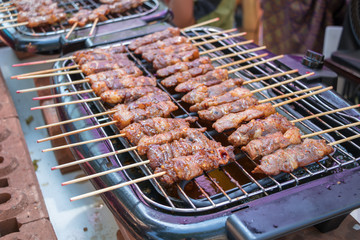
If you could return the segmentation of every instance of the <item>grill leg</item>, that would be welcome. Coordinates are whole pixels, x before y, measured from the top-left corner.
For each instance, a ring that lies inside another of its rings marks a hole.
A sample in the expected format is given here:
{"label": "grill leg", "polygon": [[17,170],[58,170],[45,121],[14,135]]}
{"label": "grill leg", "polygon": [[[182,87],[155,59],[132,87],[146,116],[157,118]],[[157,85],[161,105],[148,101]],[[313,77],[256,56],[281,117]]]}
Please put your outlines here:
{"label": "grill leg", "polygon": [[339,226],[348,215],[349,214],[345,214],[345,215],[340,216],[315,225],[313,226],[316,227],[320,232],[325,233],[331,231],[339,227]]}

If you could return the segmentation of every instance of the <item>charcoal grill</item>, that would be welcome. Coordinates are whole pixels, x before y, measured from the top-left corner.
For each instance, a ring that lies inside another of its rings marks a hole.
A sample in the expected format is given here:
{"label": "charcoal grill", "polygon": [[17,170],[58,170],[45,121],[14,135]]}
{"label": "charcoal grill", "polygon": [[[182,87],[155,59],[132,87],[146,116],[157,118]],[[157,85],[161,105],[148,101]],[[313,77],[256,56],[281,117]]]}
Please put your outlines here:
{"label": "charcoal grill", "polygon": [[[51,26],[31,28],[24,26],[20,26],[12,28],[8,28],[0,31],[1,36],[7,43],[10,46],[16,50],[22,51],[46,53],[51,53],[55,51],[59,51],[61,46],[60,41],[61,36],[65,36],[72,26],[66,21]],[[133,28],[144,27],[149,22],[164,19],[169,16],[168,9],[161,3],[157,0],[147,0],[143,5],[122,14],[115,14],[107,15],[108,19],[107,21],[99,22],[95,34],[104,35],[114,32],[119,32]],[[101,5],[99,1],[93,0],[56,0],[59,7],[64,9],[67,15],[70,16],[75,13],[81,8],[90,9],[94,9]],[[76,45],[76,48],[79,49],[79,42],[85,42],[92,26],[92,22],[85,26],[76,28],[68,40],[63,39],[63,44],[70,45]],[[17,13],[17,10],[14,10],[1,13],[1,16]],[[9,26],[15,23],[15,22],[1,24],[4,26]],[[15,17],[11,17],[8,19],[12,19]]]}
{"label": "charcoal grill", "polygon": [[[124,225],[135,238],[166,239],[182,239],[186,238],[203,239],[225,238],[268,239],[278,237],[311,225],[317,225],[323,232],[335,228],[350,211],[360,206],[359,193],[360,170],[359,163],[360,151],[359,139],[335,146],[335,153],[318,162],[288,174],[284,173],[273,177],[250,173],[257,164],[248,159],[240,150],[236,149],[236,161],[220,168],[209,172],[188,182],[182,182],[171,189],[164,189],[156,179],[121,188],[101,195],[119,223]],[[326,92],[282,107],[277,110],[291,120],[350,105],[333,91]],[[358,121],[360,114],[357,110],[348,110],[296,124],[305,134]],[[144,160],[135,151],[80,164],[82,168],[88,175],[108,170],[112,168]],[[121,138],[113,140],[94,143],[72,148],[73,155],[79,160],[131,146],[126,139]],[[100,189],[151,174],[151,170],[146,165],[100,177],[92,180],[94,187]],[[262,64],[236,73],[235,76],[249,79],[286,71],[290,69],[286,62],[295,65],[292,59]],[[62,120],[72,119],[104,111],[105,106],[97,102],[59,106],[58,113]],[[262,99],[322,84],[317,73],[313,78],[261,92],[255,97]],[[67,137],[68,144],[119,133],[115,127],[109,126]],[[67,132],[110,121],[109,117],[98,117],[63,125],[63,131]],[[159,87],[170,95],[179,108],[172,116],[178,118],[196,115],[188,112],[188,106],[180,101],[181,95],[170,89],[166,89],[159,83]],[[208,122],[198,121],[192,127],[209,127],[205,134],[209,137],[227,145],[226,138],[228,133],[217,134]],[[357,127],[320,136],[330,142],[360,133]],[[134,60],[147,76],[153,76],[151,66],[128,51],[130,58]],[[251,90],[297,76],[293,74],[263,82],[247,85]],[[83,74],[53,77],[54,83],[73,82],[83,79]],[[256,47],[253,43],[212,53],[211,57]],[[197,28],[184,32],[188,36],[202,35],[220,30],[213,28]],[[243,39],[230,39],[202,46],[201,50],[210,49],[222,45],[226,46]],[[55,92],[60,93],[89,88],[88,84],[77,84],[70,87],[58,87]],[[57,101],[64,102],[95,97],[91,94],[64,96]],[[68,60],[55,63],[54,68],[59,68],[75,63]],[[236,56],[235,60],[266,52],[273,56],[267,51]],[[311,71],[298,64],[299,73]],[[223,64],[234,60],[224,59],[213,65]],[[256,59],[253,63],[264,59]]]}

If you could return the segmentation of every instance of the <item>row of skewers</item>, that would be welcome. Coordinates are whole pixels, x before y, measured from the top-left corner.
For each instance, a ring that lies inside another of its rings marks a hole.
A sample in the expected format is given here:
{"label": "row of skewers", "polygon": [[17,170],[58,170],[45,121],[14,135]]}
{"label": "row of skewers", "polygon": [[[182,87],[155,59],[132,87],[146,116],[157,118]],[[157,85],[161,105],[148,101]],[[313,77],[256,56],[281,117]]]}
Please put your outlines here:
{"label": "row of skewers", "polygon": [[[79,11],[73,14],[69,19],[63,8],[59,8],[56,1],[48,0],[13,0],[8,2],[3,3],[0,10],[2,12],[17,10],[17,13],[7,15],[2,17],[3,20],[0,23],[17,22],[18,23],[2,27],[1,29],[26,25],[27,27],[32,28],[47,26],[63,22],[68,18],[67,22],[72,26],[66,36],[67,39],[76,27],[83,27],[87,24],[92,22],[93,24],[89,34],[91,37],[98,22],[109,20],[109,15],[120,14],[124,13],[132,9],[134,9],[142,5],[146,0],[100,0],[100,6],[94,9],[90,9],[80,8]],[[12,19],[6,20],[9,17],[13,17]]]}
{"label": "row of skewers", "polygon": [[[235,160],[234,146],[241,146],[251,159],[262,159],[253,172],[275,175],[281,172],[290,172],[297,168],[317,161],[334,151],[324,140],[307,139],[310,135],[302,135],[293,123],[302,119],[290,121],[276,113],[275,108],[331,89],[318,87],[259,101],[251,95],[310,76],[312,73],[296,77],[292,77],[288,80],[251,91],[241,85],[294,74],[296,70],[289,71],[247,81],[237,78],[229,78],[229,74],[281,57],[272,58],[228,71],[226,67],[249,61],[249,58],[214,68],[209,57],[198,57],[210,53],[206,51],[200,52],[197,47],[209,42],[190,44],[194,40],[180,36],[180,30],[175,27],[137,39],[127,47],[151,63],[159,76],[163,77],[161,84],[167,87],[175,87],[175,91],[187,92],[180,100],[193,105],[189,110],[197,112],[199,117],[208,121],[215,121],[213,127],[219,132],[231,129],[236,129],[229,137],[229,141],[233,146],[224,147],[219,143],[206,137],[203,133],[206,129],[191,128],[189,124],[198,118],[175,119],[167,118],[178,108],[171,97],[156,87],[156,79],[142,76],[142,72],[126,56],[126,48],[122,46],[100,49],[79,51],[72,56],[63,60],[73,59],[80,70],[70,71],[66,70],[62,74],[77,73],[84,73],[87,78],[70,84],[89,82],[93,92],[101,97],[84,100],[89,101],[102,100],[110,104],[118,104],[109,111],[100,114],[111,114],[113,121],[95,126],[98,127],[116,124],[122,133],[118,136],[126,137],[133,147],[52,168],[57,169],[136,149],[141,156],[147,154],[148,160],[142,163],[150,165],[154,171],[154,175],[143,178],[157,177],[165,184],[170,185],[182,180],[189,180],[219,166]],[[270,102],[279,99],[301,94],[309,91],[315,91],[271,106]],[[15,77],[20,79],[49,76],[53,73],[41,75],[37,72]],[[40,142],[74,134],[80,131],[74,131],[40,140]],[[238,52],[233,56],[262,49],[256,48]],[[119,187],[114,185],[112,188],[99,190],[92,194],[96,194]],[[105,172],[86,177],[87,179],[109,173]],[[64,146],[68,147],[88,143],[88,141]],[[249,43],[249,41],[231,45],[232,47]],[[90,195],[87,194],[72,199],[73,201]],[[85,180],[78,179],[64,184],[68,184]],[[215,59],[232,57],[226,54]],[[216,53],[219,48],[208,50]],[[311,116],[318,117],[332,112]],[[59,85],[45,86],[50,89]],[[33,91],[37,89],[24,90],[19,92]],[[85,93],[78,91],[70,94],[78,94]],[[352,106],[340,111],[357,107]],[[59,97],[59,94],[47,97]],[[80,119],[95,117],[92,115]],[[69,121],[56,124],[65,124]],[[310,136],[324,133],[320,132]],[[341,126],[346,128],[351,126]]]}

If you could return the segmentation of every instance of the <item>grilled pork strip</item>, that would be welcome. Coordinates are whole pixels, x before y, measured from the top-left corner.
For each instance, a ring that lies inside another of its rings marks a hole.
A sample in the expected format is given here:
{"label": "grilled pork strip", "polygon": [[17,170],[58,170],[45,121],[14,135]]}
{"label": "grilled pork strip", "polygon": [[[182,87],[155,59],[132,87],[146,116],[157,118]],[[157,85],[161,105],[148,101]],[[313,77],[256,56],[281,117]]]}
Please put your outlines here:
{"label": "grilled pork strip", "polygon": [[134,122],[139,122],[139,121],[155,117],[168,117],[171,113],[179,108],[171,101],[161,101],[158,102],[142,104],[141,107],[131,108],[127,105],[123,105],[117,106],[117,112],[113,115],[113,119],[117,121],[116,125],[120,130],[127,126]]}
{"label": "grilled pork strip", "polygon": [[168,55],[157,55],[154,60],[153,62],[153,66],[156,70],[167,67],[168,66],[173,65],[179,62],[188,62],[193,60],[199,58],[199,53],[198,49],[194,49],[189,51],[181,52]]}
{"label": "grilled pork strip", "polygon": [[232,146],[226,147],[220,147],[215,150],[211,149],[210,150],[204,149],[200,150],[192,155],[179,157],[170,159],[161,166],[155,169],[154,173],[165,172],[167,173],[160,177],[160,181],[167,185],[171,185],[182,180],[190,180],[196,177],[201,175],[205,171],[212,170],[219,167],[219,165],[223,165],[227,163],[231,160],[235,160],[234,150]]}
{"label": "grilled pork strip", "polygon": [[292,127],[284,133],[278,132],[266,135],[254,140],[250,141],[247,145],[242,147],[241,149],[248,154],[249,157],[254,160],[261,157],[268,155],[276,151],[276,150],[285,148],[291,145],[301,144],[301,137],[300,130],[296,127]]}
{"label": "grilled pork strip", "polygon": [[239,99],[243,98],[250,97],[253,95],[249,89],[242,87],[238,87],[222,95],[205,98],[202,102],[196,104],[190,107],[190,111],[195,112],[206,109],[213,106],[217,106],[223,104],[233,102]]}
{"label": "grilled pork strip", "polygon": [[168,38],[167,38],[163,40],[160,40],[150,44],[142,46],[138,48],[133,52],[136,54],[141,54],[147,52],[151,50],[158,49],[162,49],[172,45],[179,45],[185,43],[191,43],[188,38],[181,36],[176,36]]}
{"label": "grilled pork strip", "polygon": [[122,60],[110,61],[107,60],[91,61],[84,64],[80,67],[82,71],[85,75],[89,75],[94,74],[105,71],[113,70],[123,68],[131,67],[136,66],[134,62],[128,59],[120,59]]}
{"label": "grilled pork strip", "polygon": [[181,29],[177,28],[170,27],[160,32],[156,32],[152,34],[147,35],[143,37],[138,38],[131,42],[128,46],[129,49],[133,51],[140,47],[141,46],[147,45],[154,42],[168,38],[181,35],[180,34],[180,30]]}
{"label": "grilled pork strip", "polygon": [[180,92],[189,92],[194,89],[195,89],[200,86],[211,86],[222,82],[228,79],[228,71],[225,69],[215,69],[215,70],[208,72],[205,74],[191,79],[178,85],[175,89],[175,91]]}
{"label": "grilled pork strip", "polygon": [[276,113],[276,112],[275,108],[270,104],[272,103],[267,103],[263,104],[257,105],[251,107],[243,112],[233,113],[226,115],[216,121],[213,125],[213,126],[218,132],[222,132],[226,130],[239,127],[240,124],[251,121],[251,120],[266,117],[271,115],[272,114]]}
{"label": "grilled pork strip", "polygon": [[184,95],[181,99],[183,101],[190,104],[194,104],[199,103],[206,99],[207,98],[212,97],[219,96],[228,92],[236,88],[236,87],[240,87],[244,82],[244,80],[240,78],[237,78],[233,79],[229,79],[219,84],[209,87],[205,86],[201,86],[195,89]]}
{"label": "grilled pork strip", "polygon": [[97,82],[102,81],[110,81],[113,79],[118,79],[124,77],[132,76],[137,77],[141,76],[143,73],[138,67],[134,66],[129,66],[131,67],[117,69],[113,70],[106,71],[93,74],[86,76],[86,79],[88,79],[91,85]]}
{"label": "grilled pork strip", "polygon": [[209,57],[201,57],[192,61],[186,62],[180,62],[173,65],[171,65],[161,69],[158,69],[156,73],[159,77],[167,77],[176,73],[186,71],[192,68],[199,67],[200,65],[207,64],[211,64],[211,61]]}
{"label": "grilled pork strip", "polygon": [[151,145],[158,144],[162,144],[174,141],[175,140],[186,137],[193,132],[196,131],[204,132],[207,128],[194,129],[196,128],[185,128],[181,129],[177,129],[152,136],[145,136],[138,141],[137,149],[140,155],[143,155],[147,153],[148,149]]}
{"label": "grilled pork strip", "polygon": [[303,167],[320,160],[335,151],[332,147],[326,144],[325,140],[305,139],[303,143],[296,145],[292,145],[284,149],[280,149],[273,153],[264,157],[260,160],[260,164],[251,172],[256,173],[264,173],[268,175],[276,175],[282,172],[290,173],[299,167]]}
{"label": "grilled pork strip", "polygon": [[293,124],[285,117],[279,114],[272,114],[272,115],[264,119],[253,120],[246,124],[241,125],[238,129],[231,134],[228,139],[231,144],[235,146],[243,146],[249,143],[251,140],[256,139],[262,136],[280,131],[280,132],[285,133],[289,129],[293,127]]}
{"label": "grilled pork strip", "polygon": [[180,72],[177,73],[162,80],[161,83],[166,87],[172,87],[177,85],[177,84],[185,82],[192,78],[208,73],[210,71],[214,70],[214,67],[210,64],[203,64],[197,67],[191,68],[189,70]]}
{"label": "grilled pork strip", "polygon": [[176,118],[168,118],[154,117],[154,118],[143,120],[136,123],[133,123],[121,130],[121,133],[125,134],[125,136],[133,145],[137,145],[141,138],[145,136],[152,136],[173,130],[178,129],[189,128],[191,122],[194,122],[198,119],[195,117],[189,117],[184,119]]}
{"label": "grilled pork strip", "polygon": [[180,53],[183,52],[188,51],[197,50],[195,46],[190,43],[185,43],[183,44],[177,45],[173,45],[166,47],[162,49],[155,49],[147,51],[142,54],[142,58],[146,60],[148,62],[152,62],[154,61],[156,57],[161,56]]}
{"label": "grilled pork strip", "polygon": [[142,97],[151,92],[158,93],[162,92],[159,88],[152,86],[143,86],[145,87],[124,88],[125,89],[110,90],[106,91],[100,95],[101,99],[105,102],[113,104],[124,103],[128,103],[136,100]]}
{"label": "grilled pork strip", "polygon": [[153,169],[160,167],[164,163],[170,159],[173,158],[195,154],[198,151],[202,149],[214,149],[214,152],[217,148],[221,147],[221,143],[208,139],[202,132],[194,131],[189,134],[186,138],[182,138],[169,143],[152,145],[148,148],[147,159],[150,160],[149,166]]}
{"label": "grilled pork strip", "polygon": [[115,78],[109,79],[109,78],[103,81],[98,81],[91,85],[91,87],[94,91],[96,95],[100,95],[104,92],[110,90],[117,89],[130,88],[146,86],[156,86],[156,79],[154,78],[142,76],[137,77],[128,75],[129,76],[124,76],[120,78]]}
{"label": "grilled pork strip", "polygon": [[242,98],[233,102],[211,107],[205,110],[202,110],[198,112],[199,117],[202,119],[211,121],[215,121],[230,113],[236,113],[244,111],[249,108],[254,106],[258,104],[258,100],[256,98],[250,97],[245,97],[247,98]]}

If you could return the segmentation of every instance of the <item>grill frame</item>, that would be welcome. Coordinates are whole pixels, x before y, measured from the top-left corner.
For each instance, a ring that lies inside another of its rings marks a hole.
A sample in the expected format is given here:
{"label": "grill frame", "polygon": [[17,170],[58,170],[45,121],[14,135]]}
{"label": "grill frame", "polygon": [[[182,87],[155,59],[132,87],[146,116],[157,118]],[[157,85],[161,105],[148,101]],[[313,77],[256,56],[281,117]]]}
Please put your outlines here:
{"label": "grill frame", "polygon": [[[61,50],[61,36],[65,35],[70,30],[71,26],[63,26],[57,31],[52,30],[46,33],[37,33],[33,31],[25,26],[19,26],[19,27],[3,29],[0,33],[5,42],[15,50],[22,51],[44,53],[50,53]],[[168,18],[169,12],[168,8],[158,0],[151,0],[151,5],[148,3],[150,11],[140,12],[136,14],[126,15],[117,18],[113,17],[106,21],[98,23],[97,28],[99,30],[105,28],[110,25],[115,25],[119,28],[117,25],[123,22],[127,22],[136,21],[137,23],[135,27],[139,27],[146,26],[147,23],[153,21],[159,21]],[[92,25],[91,22],[82,28],[77,27],[72,34],[87,32],[86,36],[77,36],[76,38],[72,38],[73,42],[67,42],[67,44],[76,45],[77,41],[75,40],[80,40],[85,41]],[[74,4],[73,1],[67,0],[55,0],[58,2],[66,2],[64,4]],[[91,2],[95,3],[95,0],[77,0],[74,2],[83,2],[81,3]],[[7,12],[0,14],[0,16],[6,15],[10,13],[8,10]],[[9,26],[14,23],[5,23],[4,26]],[[17,12],[15,9],[11,13]],[[80,49],[77,45],[75,49]],[[120,32],[124,30],[120,28]],[[0,1],[1,3],[6,1]],[[83,49],[86,46],[82,46]]]}
{"label": "grill frame", "polygon": [[[233,210],[239,209],[246,208],[251,204],[247,203],[231,202],[227,204],[224,207],[219,204],[216,207],[217,210],[214,211],[214,208],[204,207],[202,208],[196,207],[190,211],[177,211],[180,209],[174,209],[173,207],[165,208],[157,203],[153,203],[151,199],[147,199],[147,197],[142,193],[141,189],[138,184],[134,184],[133,186],[129,187],[125,187],[124,193],[125,191],[127,196],[129,191],[134,193],[139,199],[136,198],[135,202],[139,203],[140,201],[144,206],[151,207],[145,213],[153,212],[153,208],[157,209],[156,212],[162,216],[162,214],[168,218],[172,219],[168,224],[172,223],[176,224],[172,227],[182,222],[171,218],[174,216],[180,217],[187,216],[185,220],[181,217],[182,221],[185,221],[191,225],[187,227],[187,233],[196,232],[197,227],[199,227],[200,222],[196,222],[199,220],[204,221],[215,229],[221,234],[224,234],[224,217],[227,218],[227,216],[231,215]],[[120,205],[127,204],[133,205],[128,200],[124,200],[124,196],[118,193],[124,190],[118,189],[120,190],[113,191],[113,193],[107,193],[103,196],[106,202],[110,201],[112,203],[109,205],[113,205],[113,201],[118,202],[118,200]],[[100,166],[95,166],[91,164],[83,164],[83,169],[89,174],[94,173],[98,171],[97,167],[102,168],[102,171],[107,170],[106,168],[100,167],[101,161],[95,164]],[[93,184],[98,187],[101,188],[108,185],[103,178],[93,180]],[[70,131],[80,126],[73,126],[69,127],[65,126],[64,131]],[[60,110],[60,115],[64,115],[64,113],[69,112],[69,108]],[[277,197],[270,197],[278,194],[276,192],[265,197],[265,199],[272,198],[272,199]],[[293,180],[285,185],[293,184],[295,180],[295,182],[300,182],[303,180],[301,179]],[[87,139],[78,139],[70,138],[69,142],[79,141]],[[129,176],[125,173],[127,172],[118,174],[125,179]],[[82,148],[76,149],[74,155],[79,157],[79,154],[75,153],[78,151],[83,152]],[[120,160],[115,158],[107,161],[114,163]],[[291,189],[286,189],[279,192],[292,191],[290,190],[297,187],[291,187]],[[200,218],[196,220],[192,219],[193,215]],[[152,222],[154,219],[146,219],[146,221]],[[140,226],[133,226],[133,229],[138,229]],[[211,28],[205,28],[215,31],[218,29]],[[217,220],[210,220],[216,215]],[[359,157],[353,161],[355,162],[359,162]],[[68,99],[62,99],[59,101],[68,101]],[[58,92],[62,92],[64,90],[57,89]],[[167,225],[166,223],[162,222],[161,224],[157,225],[158,226],[162,224]],[[58,82],[57,78],[54,78],[55,82]],[[191,214],[190,221],[188,214]],[[305,99],[303,104],[307,104]],[[299,186],[307,185],[305,184],[300,184]],[[228,41],[223,44],[229,44]],[[217,226],[221,223],[221,227]],[[313,181],[317,182],[317,180],[311,180]],[[133,221],[135,220],[131,217],[130,217]],[[60,67],[63,65],[57,65]],[[130,153],[133,155],[136,153]],[[323,179],[328,177],[322,177]],[[107,178],[106,181],[110,181]],[[132,202],[135,199],[131,199]],[[252,200],[256,202],[258,200]],[[172,234],[178,231],[174,231]],[[358,117],[360,115],[357,113]],[[116,195],[115,200],[114,195]],[[127,209],[132,209],[131,207]],[[359,167],[356,168],[359,170]],[[143,218],[142,221],[145,221]],[[302,83],[304,86],[306,85]],[[180,234],[179,232],[176,234]],[[342,149],[338,150],[341,151]]]}

